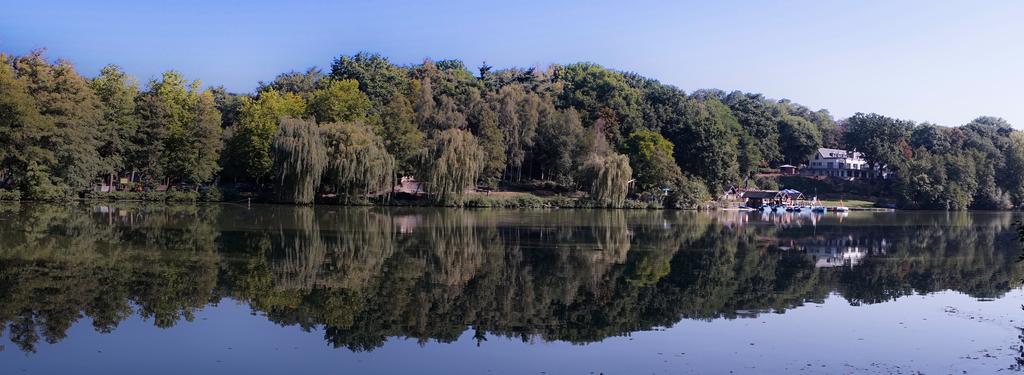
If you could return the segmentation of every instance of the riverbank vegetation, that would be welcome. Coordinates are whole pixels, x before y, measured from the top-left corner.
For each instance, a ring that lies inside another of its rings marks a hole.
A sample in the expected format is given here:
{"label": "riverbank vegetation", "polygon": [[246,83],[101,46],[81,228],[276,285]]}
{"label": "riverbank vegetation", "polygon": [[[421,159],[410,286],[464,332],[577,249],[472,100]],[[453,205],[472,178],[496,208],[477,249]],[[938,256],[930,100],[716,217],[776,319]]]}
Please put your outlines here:
{"label": "riverbank vegetation", "polygon": [[[1009,209],[1024,205],[1024,136],[999,117],[981,117],[963,126],[947,127],[862,113],[837,121],[826,109],[814,110],[787,100],[774,100],[752,93],[703,90],[689,93],[649,78],[588,63],[521,69],[496,69],[485,64],[473,71],[458,60],[441,60],[399,67],[380,55],[364,54],[337,57],[329,69],[282,73],[252,93],[236,94],[189,79],[171,70],[141,85],[116,65],[107,66],[91,79],[80,74],[68,60],[49,60],[41,50],[22,56],[0,55],[0,199],[52,200],[154,196],[171,191],[193,192],[196,199],[226,197],[308,204],[317,201],[349,204],[387,201],[398,194],[440,205],[464,205],[473,192],[518,191],[520,186],[544,186],[544,192],[583,201],[588,206],[622,207],[630,205],[686,208],[705,205],[733,188],[758,188],[761,172],[782,164],[799,165],[820,147],[859,150],[872,167],[886,167],[895,177],[870,181],[867,195],[896,202],[902,208],[939,209]],[[402,191],[401,181],[415,181],[409,191]]]}

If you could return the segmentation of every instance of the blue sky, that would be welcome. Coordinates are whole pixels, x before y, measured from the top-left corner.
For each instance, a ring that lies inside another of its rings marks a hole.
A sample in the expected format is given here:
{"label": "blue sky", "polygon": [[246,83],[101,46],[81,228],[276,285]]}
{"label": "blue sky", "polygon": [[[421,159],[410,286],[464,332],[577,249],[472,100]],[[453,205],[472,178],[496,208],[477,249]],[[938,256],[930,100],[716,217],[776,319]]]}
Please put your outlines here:
{"label": "blue sky", "polygon": [[224,85],[233,91],[247,92],[281,72],[315,65],[328,68],[333,57],[363,51],[378,52],[401,64],[416,63],[429,56],[434,59],[457,58],[476,68],[483,60],[496,67],[527,66],[590,61],[621,70],[635,71],[689,91],[705,88],[759,92],[774,98],[787,98],[814,108],[827,108],[838,118],[865,111],[946,125],[960,125],[979,115],[1001,116],[1024,128],[1024,95],[1024,2],[1004,1],[775,1],[517,1],[495,2],[467,1],[279,1],[34,1],[0,0],[0,51],[18,54],[46,46],[50,56],[71,59],[86,75],[94,76],[105,63],[117,63],[144,82],[165,69],[176,69],[209,85]]}

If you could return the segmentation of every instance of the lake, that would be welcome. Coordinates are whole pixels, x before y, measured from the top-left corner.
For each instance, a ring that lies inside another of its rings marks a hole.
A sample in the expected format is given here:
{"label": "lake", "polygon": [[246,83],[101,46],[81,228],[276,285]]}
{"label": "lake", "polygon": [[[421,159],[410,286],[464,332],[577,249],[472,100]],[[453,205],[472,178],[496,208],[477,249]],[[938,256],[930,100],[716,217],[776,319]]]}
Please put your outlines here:
{"label": "lake", "polygon": [[1012,213],[855,212],[843,215],[607,210],[487,210],[209,205],[82,204],[56,205],[3,203],[0,216],[0,374],[133,373],[504,374],[849,373],[986,373],[1021,371],[1024,320],[1021,253]]}

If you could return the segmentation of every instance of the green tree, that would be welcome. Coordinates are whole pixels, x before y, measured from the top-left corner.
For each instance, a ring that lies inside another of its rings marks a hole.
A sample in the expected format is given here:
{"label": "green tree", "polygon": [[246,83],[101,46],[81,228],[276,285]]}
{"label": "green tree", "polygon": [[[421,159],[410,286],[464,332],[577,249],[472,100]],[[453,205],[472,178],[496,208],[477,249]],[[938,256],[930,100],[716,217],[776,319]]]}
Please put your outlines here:
{"label": "green tree", "polygon": [[897,169],[907,156],[902,145],[909,145],[908,141],[913,124],[908,121],[894,119],[876,114],[868,114],[858,113],[843,122],[844,128],[844,140],[847,146],[864,154],[864,158],[871,170],[882,167]]}
{"label": "green tree", "polygon": [[303,120],[286,118],[281,120],[272,147],[272,152],[274,159],[274,169],[280,189],[278,193],[279,200],[299,204],[312,204],[324,173],[329,164],[326,145],[317,124],[310,120]]}
{"label": "green tree", "polygon": [[389,102],[381,111],[379,118],[379,126],[374,128],[379,137],[383,139],[389,154],[393,155],[396,160],[396,170],[398,174],[405,176],[413,174],[415,167],[415,156],[423,146],[425,135],[415,124],[415,114],[408,100],[402,95],[393,95]]}
{"label": "green tree", "polygon": [[267,83],[260,81],[256,92],[267,91],[271,89],[278,92],[296,94],[308,100],[309,96],[320,87],[321,81],[326,77],[319,68],[312,67],[303,72],[292,71],[278,75],[272,82]]}
{"label": "green tree", "polygon": [[27,55],[16,58],[13,62],[16,73],[26,83],[29,94],[34,97],[41,114],[54,124],[53,131],[47,136],[46,147],[52,149],[57,162],[49,169],[60,185],[74,193],[87,190],[96,177],[104,172],[104,163],[98,151],[101,144],[97,124],[102,121],[102,112],[101,103],[85,78],[81,77],[67,60],[60,60],[51,65],[43,55],[43,50],[36,50]]}
{"label": "green tree", "polygon": [[395,185],[395,158],[387,152],[382,140],[367,126],[359,123],[330,123],[321,125],[320,132],[325,142],[328,161],[324,183],[328,185],[347,202],[354,198],[361,198],[369,195],[389,192]]}
{"label": "green tree", "polygon": [[636,180],[635,184],[638,192],[661,197],[661,188],[674,189],[682,177],[682,173],[674,158],[674,145],[657,132],[646,130],[634,131],[624,142],[622,150],[629,158],[629,163]]}
{"label": "green tree", "polygon": [[422,180],[426,185],[426,190],[435,202],[446,205],[461,205],[465,190],[473,185],[477,180],[484,164],[485,155],[476,138],[469,132],[457,129],[449,129],[437,133],[428,143],[427,147],[420,155],[420,167]]}
{"label": "green tree", "polygon": [[359,83],[354,80],[347,80],[327,79],[320,82],[320,87],[310,96],[308,107],[309,112],[317,121],[325,123],[330,122],[342,122],[365,121],[371,106],[370,102],[366,95],[359,90]]}
{"label": "green tree", "polygon": [[731,110],[744,130],[756,141],[759,153],[764,161],[770,165],[774,165],[782,161],[783,156],[780,150],[779,131],[774,113],[775,109],[772,103],[759,94],[744,93],[739,91],[735,91],[724,96],[722,100]]}
{"label": "green tree", "polygon": [[151,81],[148,90],[140,96],[139,108],[143,123],[136,137],[143,146],[138,151],[144,171],[152,179],[163,178],[198,183],[209,182],[219,170],[220,153],[223,147],[221,119],[211,92],[202,90],[200,81],[187,82],[181,74],[175,71],[166,71],[160,79]]}
{"label": "green tree", "polygon": [[92,80],[91,84],[102,104],[103,118],[99,125],[100,138],[102,142],[99,148],[100,157],[105,160],[105,171],[112,179],[130,168],[129,163],[131,154],[136,146],[132,142],[140,125],[140,119],[137,112],[135,99],[138,94],[137,82],[115,65],[107,65],[101,71],[100,75]]}
{"label": "green tree", "polygon": [[607,207],[623,207],[627,196],[632,178],[632,170],[629,164],[630,160],[627,156],[617,153],[612,150],[600,129],[591,129],[590,149],[581,168],[581,178],[590,194],[590,198],[600,205]]}
{"label": "green tree", "polygon": [[56,160],[52,150],[46,146],[45,140],[53,130],[53,123],[40,114],[34,99],[28,94],[28,86],[25,81],[17,78],[8,55],[0,54],[0,187],[7,188],[14,187],[30,193],[46,190],[51,186],[50,175],[50,168]]}
{"label": "green tree", "polygon": [[541,179],[552,180],[566,186],[574,185],[574,172],[583,159],[585,146],[585,130],[580,121],[580,117],[574,108],[564,110],[552,111],[546,111],[538,126],[534,153]]}
{"label": "green tree", "polygon": [[555,74],[557,80],[563,83],[559,99],[562,107],[575,107],[579,112],[583,123],[588,127],[601,119],[606,121],[605,129],[608,140],[614,144],[618,142],[622,134],[627,134],[633,130],[642,126],[641,101],[641,93],[635,88],[630,86],[623,74],[591,63],[579,63],[557,68]]}
{"label": "green tree", "polygon": [[504,134],[498,125],[498,115],[486,103],[478,102],[469,118],[470,125],[478,139],[485,156],[480,178],[482,184],[490,188],[496,188],[501,177],[506,168],[507,157]]}
{"label": "green tree", "polygon": [[600,205],[608,207],[623,207],[628,193],[632,171],[629,165],[629,158],[625,155],[614,153],[602,154],[591,154],[584,164],[585,174],[588,180],[590,197]]}
{"label": "green tree", "polygon": [[804,162],[822,146],[822,136],[819,129],[812,123],[804,118],[791,115],[784,115],[778,119],[778,124],[780,135],[780,147],[785,162],[792,165],[799,165]]}
{"label": "green tree", "polygon": [[334,60],[330,74],[333,79],[346,80],[354,80],[358,82],[360,90],[366,94],[371,102],[375,113],[380,111],[394,101],[396,97],[408,92],[410,88],[410,84],[407,70],[392,64],[387,58],[380,55],[361,52],[351,56],[340,56]]}
{"label": "green tree", "polygon": [[729,109],[717,99],[708,98],[703,100],[687,100],[681,109],[681,123],[664,126],[663,131],[671,142],[675,145],[675,158],[683,171],[698,177],[705,181],[709,189],[716,195],[721,193],[727,185],[736,180],[740,171],[738,158],[745,156],[744,149],[737,150],[739,134],[743,134],[738,122]]}
{"label": "green tree", "polygon": [[1013,204],[1018,207],[1024,205],[1024,133],[1020,132],[1014,132],[1010,134],[1011,144],[1008,149],[1006,165],[1004,173],[1007,177],[1006,184],[1008,188],[1008,192],[1013,200]]}
{"label": "green tree", "polygon": [[278,131],[279,120],[286,117],[301,118],[306,111],[306,104],[299,95],[291,93],[280,93],[271,88],[261,93],[257,99],[242,98],[237,123],[232,126],[231,135],[227,142],[225,153],[226,173],[257,182],[271,172],[273,161],[270,151],[273,140]]}

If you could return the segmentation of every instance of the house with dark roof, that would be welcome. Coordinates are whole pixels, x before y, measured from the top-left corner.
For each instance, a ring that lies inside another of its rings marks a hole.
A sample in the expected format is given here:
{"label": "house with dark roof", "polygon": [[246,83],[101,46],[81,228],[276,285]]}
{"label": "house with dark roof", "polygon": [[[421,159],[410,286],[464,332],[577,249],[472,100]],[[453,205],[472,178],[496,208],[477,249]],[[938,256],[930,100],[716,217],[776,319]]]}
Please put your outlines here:
{"label": "house with dark roof", "polygon": [[752,208],[760,208],[767,205],[772,206],[787,205],[791,205],[803,199],[803,195],[798,191],[790,189],[785,189],[780,191],[772,190],[756,190],[746,191],[741,194],[746,206]]}

